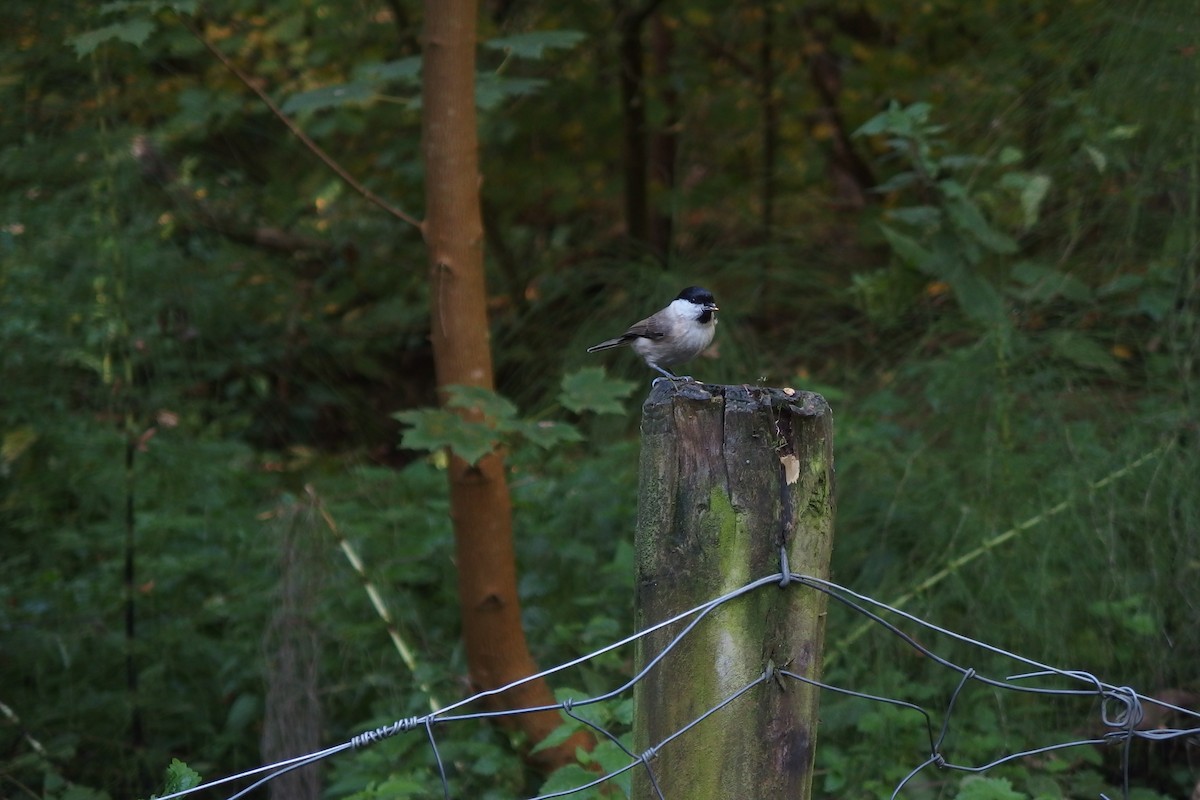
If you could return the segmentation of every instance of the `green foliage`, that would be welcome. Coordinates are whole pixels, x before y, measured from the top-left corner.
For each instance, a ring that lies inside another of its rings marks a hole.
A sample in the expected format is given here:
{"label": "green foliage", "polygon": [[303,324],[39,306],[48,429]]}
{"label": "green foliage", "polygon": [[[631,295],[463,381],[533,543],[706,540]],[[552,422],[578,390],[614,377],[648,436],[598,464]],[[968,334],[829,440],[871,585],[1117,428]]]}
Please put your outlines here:
{"label": "green foliage", "polygon": [[[905,168],[875,189],[879,192],[910,192],[921,196],[922,204],[888,209],[883,216],[894,224],[880,223],[883,236],[903,264],[930,278],[950,285],[965,316],[983,324],[1004,324],[1007,315],[1000,291],[985,273],[989,259],[1015,254],[1019,248],[1016,239],[995,227],[984,214],[979,200],[955,174],[989,166],[988,159],[946,152],[948,143],[941,137],[947,127],[930,121],[932,106],[922,102],[904,108],[893,102],[888,110],[877,115],[860,127],[855,135],[883,137],[894,156],[907,162]],[[1016,193],[1022,209],[1022,223],[1027,230],[1037,222],[1040,207],[1052,183],[1047,176],[1006,170],[995,182],[995,187]],[[1004,170],[1022,158],[1011,146],[996,159]],[[893,225],[901,225],[911,232],[902,232]]]}
{"label": "green foliage", "polygon": [[633,392],[636,386],[631,382],[609,378],[603,367],[588,367],[564,375],[562,382],[562,390],[558,398],[561,405],[572,412],[578,414],[590,411],[600,414],[622,414],[625,410],[621,401],[627,399]]}
{"label": "green foliage", "polygon": [[581,31],[565,30],[543,30],[526,32],[502,37],[492,38],[482,43],[484,47],[517,57],[538,60],[543,58],[548,50],[559,49],[573,49],[588,36]]}
{"label": "green foliage", "polygon": [[[663,3],[647,29],[646,125],[675,168],[674,184],[656,168],[650,207],[675,233],[664,253],[622,237],[623,132],[611,9],[603,4],[493,4],[482,26],[479,86],[489,290],[498,395],[452,390],[450,408],[434,410],[424,246],[335,180],[178,21],[196,5],[154,0],[78,8],[20,0],[7,6],[0,76],[0,423],[0,699],[21,721],[0,726],[2,793],[65,797],[147,796],[176,756],[211,777],[261,763],[265,629],[276,601],[280,517],[304,506],[310,484],[356,548],[414,654],[414,669],[398,658],[359,581],[330,538],[314,609],[325,741],[334,742],[465,693],[445,478],[438,461],[395,452],[401,414],[406,445],[476,456],[507,447],[526,626],[539,665],[559,664],[632,631],[637,394],[652,378],[634,356],[583,352],[693,282],[712,286],[722,305],[716,355],[689,367],[705,380],[821,387],[836,405],[839,500],[836,579],[1000,646],[1142,690],[1194,690],[1200,635],[1194,623],[1200,508],[1195,490],[1198,167],[1192,10],[1175,3],[866,3],[853,14],[818,4],[799,17],[779,4]],[[191,22],[289,111],[349,172],[404,209],[421,209],[419,14],[411,3],[373,9],[220,0]],[[885,798],[928,749],[923,721],[913,712],[825,694],[818,747],[819,797]],[[1070,739],[1096,720],[1091,705],[971,692],[955,708],[946,749],[956,763],[982,764],[1020,748]],[[438,728],[454,796],[510,798],[583,782],[628,758],[609,741],[553,777],[531,774],[506,734],[482,723]],[[1008,765],[976,780],[942,772],[917,775],[904,796],[1116,797],[1120,768],[1111,751],[1079,747]],[[828,621],[829,681],[943,710],[955,679],[873,632],[847,645],[860,620],[834,607]],[[327,764],[328,797],[430,797],[439,791],[427,742],[413,734]],[[610,653],[555,680],[583,697],[629,678],[630,654]],[[1187,770],[1134,755],[1132,797],[1186,796]],[[878,179],[861,203],[840,193],[848,150]],[[766,99],[780,112],[773,182],[764,175]],[[1001,675],[1007,666],[934,640],[938,650]],[[619,708],[581,708],[624,737],[629,725]],[[761,74],[764,31],[774,31],[771,88]],[[127,588],[123,564],[132,530],[135,576]],[[126,598],[134,599],[136,635],[125,637]],[[774,186],[772,230],[762,220],[768,187]]]}
{"label": "green foliage", "polygon": [[[408,110],[417,111],[422,107],[418,90],[421,71],[421,57],[412,57],[381,63],[359,64],[354,71],[358,80],[324,86],[292,94],[282,106],[284,113],[292,114],[347,107],[364,106],[380,100],[399,100]],[[482,48],[503,53],[507,60],[509,56],[537,61],[543,59],[550,50],[573,48],[587,36],[580,31],[549,30],[524,33],[483,41]],[[491,111],[514,99],[535,95],[549,86],[549,81],[536,78],[511,77],[503,74],[502,64],[495,69],[478,72],[475,81],[476,104],[482,111]],[[388,85],[397,83],[406,88],[411,96],[400,99],[387,94]]]}
{"label": "green foliage", "polygon": [[98,10],[100,14],[107,15],[120,12],[127,14],[126,20],[67,37],[67,42],[80,58],[91,55],[103,44],[111,40],[127,43],[139,48],[143,46],[158,26],[154,16],[161,11],[168,10],[178,14],[194,14],[196,3],[192,0],[122,0],[101,5]]}
{"label": "green foliage", "polygon": [[998,779],[974,776],[963,780],[959,791],[955,796],[955,800],[1027,800],[1028,795],[1013,791],[1011,784],[1007,779]]}
{"label": "green foliage", "polygon": [[[581,442],[584,438],[575,426],[562,422],[520,418],[518,407],[494,392],[476,387],[450,386],[445,388],[448,398],[444,408],[410,410],[393,414],[394,418],[408,426],[402,437],[402,447],[433,451],[448,449],[471,464],[501,446],[512,448],[524,441],[546,450],[565,443]],[[588,368],[564,376],[559,400],[563,407],[576,414],[590,411],[600,414],[618,414],[624,412],[620,400],[633,392],[633,385],[625,381],[609,379],[601,368]]]}
{"label": "green foliage", "polygon": [[198,786],[202,781],[200,774],[178,759],[173,759],[167,769],[164,784],[164,795],[171,794],[187,790]]}
{"label": "green foliage", "polygon": [[[605,737],[599,737],[599,741],[591,751],[579,750],[577,754],[578,763],[564,766],[554,772],[538,789],[539,795],[571,790],[591,783],[599,776],[626,768],[631,763],[633,704],[631,698],[612,703],[576,708],[573,712],[618,737],[620,744]],[[626,769],[622,774],[599,785],[572,795],[579,798],[628,797],[631,791],[632,774]],[[567,716],[561,725],[534,750],[559,745],[580,730],[595,734],[593,728]],[[579,692],[561,691],[556,694],[560,701],[570,698],[576,700],[585,699],[587,695]]]}
{"label": "green foliage", "polygon": [[110,25],[71,37],[69,42],[75,49],[78,56],[83,57],[91,54],[103,43],[113,39],[131,44],[137,47],[143,45],[155,27],[151,20],[139,19],[127,22]]}

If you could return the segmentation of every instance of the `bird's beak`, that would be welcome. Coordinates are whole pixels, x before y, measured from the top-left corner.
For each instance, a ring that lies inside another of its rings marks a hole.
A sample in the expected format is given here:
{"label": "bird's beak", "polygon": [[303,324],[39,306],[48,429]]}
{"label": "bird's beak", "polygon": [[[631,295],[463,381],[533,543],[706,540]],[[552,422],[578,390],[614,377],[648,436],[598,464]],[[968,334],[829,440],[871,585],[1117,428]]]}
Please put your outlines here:
{"label": "bird's beak", "polygon": [[704,306],[705,310],[712,311],[714,312],[719,311],[719,307],[715,304],[711,303]]}

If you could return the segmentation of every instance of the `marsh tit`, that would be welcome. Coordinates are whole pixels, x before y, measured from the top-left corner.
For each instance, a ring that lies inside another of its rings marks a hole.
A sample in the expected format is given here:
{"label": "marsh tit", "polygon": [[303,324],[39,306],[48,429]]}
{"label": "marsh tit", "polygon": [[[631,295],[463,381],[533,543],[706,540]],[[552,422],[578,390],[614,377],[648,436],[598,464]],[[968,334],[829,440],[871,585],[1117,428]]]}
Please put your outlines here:
{"label": "marsh tit", "polygon": [[715,314],[719,310],[710,291],[693,285],[685,289],[667,306],[653,315],[630,326],[622,335],[588,348],[589,353],[628,344],[650,367],[669,379],[693,380],[688,376],[676,376],[665,368],[691,360],[707,348],[713,340],[717,320]]}

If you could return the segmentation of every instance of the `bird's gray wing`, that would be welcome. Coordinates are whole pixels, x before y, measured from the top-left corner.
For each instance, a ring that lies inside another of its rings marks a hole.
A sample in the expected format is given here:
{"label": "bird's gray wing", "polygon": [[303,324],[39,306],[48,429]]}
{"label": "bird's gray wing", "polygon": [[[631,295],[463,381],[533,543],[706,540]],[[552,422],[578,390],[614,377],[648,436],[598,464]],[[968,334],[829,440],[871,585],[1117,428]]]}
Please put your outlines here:
{"label": "bird's gray wing", "polygon": [[640,337],[655,340],[663,338],[666,334],[666,330],[659,320],[651,317],[642,320],[632,325],[620,336],[588,348],[587,352],[594,352],[631,343]]}
{"label": "bird's gray wing", "polygon": [[640,321],[630,326],[621,338],[629,340],[636,338],[644,338],[656,340],[663,338],[667,333],[662,321],[653,316]]}

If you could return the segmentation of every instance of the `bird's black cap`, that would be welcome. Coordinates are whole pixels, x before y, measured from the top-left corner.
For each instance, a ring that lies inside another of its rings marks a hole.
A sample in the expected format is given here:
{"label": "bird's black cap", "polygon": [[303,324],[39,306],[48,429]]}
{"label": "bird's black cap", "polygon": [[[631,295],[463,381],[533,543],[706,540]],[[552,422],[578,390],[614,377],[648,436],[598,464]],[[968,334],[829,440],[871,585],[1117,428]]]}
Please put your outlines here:
{"label": "bird's black cap", "polygon": [[690,301],[699,305],[715,305],[715,300],[711,292],[704,288],[697,286],[690,286],[681,291],[675,299],[681,299]]}

